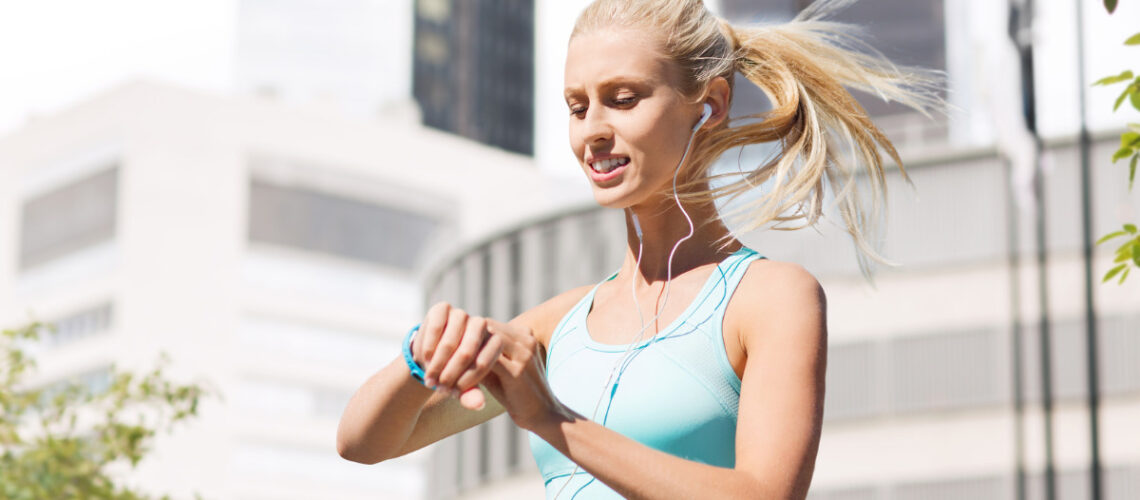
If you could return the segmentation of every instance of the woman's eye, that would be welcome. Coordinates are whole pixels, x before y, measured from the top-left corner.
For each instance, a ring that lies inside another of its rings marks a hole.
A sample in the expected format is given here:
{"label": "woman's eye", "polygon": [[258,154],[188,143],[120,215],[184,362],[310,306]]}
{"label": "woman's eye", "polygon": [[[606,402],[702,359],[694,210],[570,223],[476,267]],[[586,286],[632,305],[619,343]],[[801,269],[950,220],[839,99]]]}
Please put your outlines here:
{"label": "woman's eye", "polygon": [[586,108],[582,106],[570,106],[570,114],[573,116],[580,116],[586,112]]}
{"label": "woman's eye", "polygon": [[614,104],[621,106],[627,106],[633,104],[637,100],[637,96],[621,96],[623,97],[618,97],[613,100]]}

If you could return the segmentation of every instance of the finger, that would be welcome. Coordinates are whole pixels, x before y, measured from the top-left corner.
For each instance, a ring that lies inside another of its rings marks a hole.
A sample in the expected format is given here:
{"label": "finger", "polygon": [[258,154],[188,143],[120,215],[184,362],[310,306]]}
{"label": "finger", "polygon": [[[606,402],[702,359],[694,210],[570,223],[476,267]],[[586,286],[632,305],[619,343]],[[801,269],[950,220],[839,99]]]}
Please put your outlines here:
{"label": "finger", "polygon": [[493,363],[491,369],[491,374],[497,376],[501,382],[503,380],[511,380],[517,378],[522,371],[523,366],[520,362],[509,358],[504,355],[498,358],[497,362]]}
{"label": "finger", "polygon": [[494,335],[505,337],[503,352],[508,358],[513,359],[526,360],[533,356],[537,342],[527,329],[523,329],[513,325],[503,323],[488,319],[488,323],[487,330]]}
{"label": "finger", "polygon": [[428,364],[425,368],[425,383],[430,387],[434,387],[437,383],[439,376],[452,354],[458,346],[468,318],[466,312],[457,308],[452,308],[449,313],[446,326],[440,339],[433,352],[425,353],[428,357]]}
{"label": "finger", "polygon": [[491,318],[487,318],[487,327],[488,331],[502,335],[504,335],[514,340],[518,340],[525,336],[529,336],[529,332],[525,332],[525,328],[495,320]]}
{"label": "finger", "polygon": [[493,372],[490,372],[482,381],[482,385],[492,397],[501,402],[505,400],[504,397],[505,396],[501,381],[497,375]]}
{"label": "finger", "polygon": [[459,398],[461,405],[468,409],[476,411],[481,410],[485,407],[485,397],[481,388],[477,387],[473,387],[463,392]]}
{"label": "finger", "polygon": [[424,323],[412,344],[413,358],[421,367],[426,365],[439,342],[447,322],[451,307],[447,302],[439,302],[430,308],[425,317]]}
{"label": "finger", "polygon": [[466,390],[481,382],[486,375],[490,372],[492,366],[501,355],[504,343],[502,337],[493,335],[489,335],[483,345],[474,362],[459,378],[455,386],[461,390]]}
{"label": "finger", "polygon": [[474,362],[487,335],[486,330],[486,318],[473,317],[468,319],[459,345],[450,357],[439,376],[438,382],[439,386],[447,388],[454,388],[459,378]]}

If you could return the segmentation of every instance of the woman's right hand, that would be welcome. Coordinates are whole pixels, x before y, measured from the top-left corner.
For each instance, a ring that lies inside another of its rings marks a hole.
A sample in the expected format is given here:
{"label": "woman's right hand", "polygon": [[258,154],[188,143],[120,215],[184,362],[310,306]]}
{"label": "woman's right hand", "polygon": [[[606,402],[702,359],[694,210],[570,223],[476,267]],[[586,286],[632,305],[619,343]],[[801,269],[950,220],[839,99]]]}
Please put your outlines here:
{"label": "woman's right hand", "polygon": [[473,410],[483,409],[486,397],[478,386],[497,361],[503,349],[503,339],[487,331],[487,319],[469,315],[464,311],[441,301],[430,308],[412,346],[413,359],[425,370],[425,385],[429,388],[449,393],[458,398],[464,407]]}

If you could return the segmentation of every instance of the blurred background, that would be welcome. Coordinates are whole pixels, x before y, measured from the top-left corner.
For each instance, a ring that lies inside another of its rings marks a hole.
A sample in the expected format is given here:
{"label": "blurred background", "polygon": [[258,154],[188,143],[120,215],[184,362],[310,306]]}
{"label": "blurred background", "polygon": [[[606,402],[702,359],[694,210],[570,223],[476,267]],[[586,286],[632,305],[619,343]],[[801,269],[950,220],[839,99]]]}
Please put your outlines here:
{"label": "blurred background", "polygon": [[[538,498],[544,490],[524,438],[505,416],[400,459],[369,467],[344,461],[335,452],[335,428],[344,404],[363,380],[397,355],[402,336],[435,300],[449,300],[475,313],[506,319],[568,287],[597,282],[618,266],[625,248],[621,214],[596,208],[568,147],[561,72],[569,33],[586,0],[169,0],[0,2],[0,325],[9,328],[37,319],[57,326],[34,350],[39,366],[33,385],[78,379],[98,388],[115,367],[141,370],[161,352],[169,352],[173,376],[208,382],[223,398],[206,400],[199,418],[164,437],[126,481],[155,492],[223,499]],[[1140,25],[1140,5],[1127,0],[1110,16],[1099,0],[859,0],[837,16],[864,26],[870,43],[897,62],[944,71],[950,112],[932,118],[860,97],[900,150],[914,187],[892,173],[885,253],[901,266],[880,269],[873,287],[860,275],[849,238],[830,220],[814,231],[749,233],[740,237],[767,257],[801,263],[818,277],[828,292],[830,341],[825,427],[810,498],[834,500],[1140,498],[1140,277],[1100,285],[1114,255],[1088,243],[1139,218],[1140,194],[1127,188],[1127,170],[1110,160],[1135,109],[1112,110],[1119,88],[1088,85],[1130,67],[1140,49],[1122,44]],[[739,23],[777,23],[790,19],[809,2],[801,0],[722,0],[705,2],[718,14]],[[739,79],[733,116],[760,111],[767,100]],[[767,151],[761,147],[725,156],[722,169],[748,168]]]}

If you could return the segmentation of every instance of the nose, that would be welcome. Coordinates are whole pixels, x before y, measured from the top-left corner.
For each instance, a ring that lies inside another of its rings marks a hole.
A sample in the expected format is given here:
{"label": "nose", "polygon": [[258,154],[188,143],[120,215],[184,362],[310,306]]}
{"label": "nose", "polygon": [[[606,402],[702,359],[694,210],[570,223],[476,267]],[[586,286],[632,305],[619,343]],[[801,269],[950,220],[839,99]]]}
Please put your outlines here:
{"label": "nose", "polygon": [[584,139],[586,144],[604,143],[612,139],[613,135],[613,130],[604,107],[596,106],[595,109],[588,110],[584,119]]}

